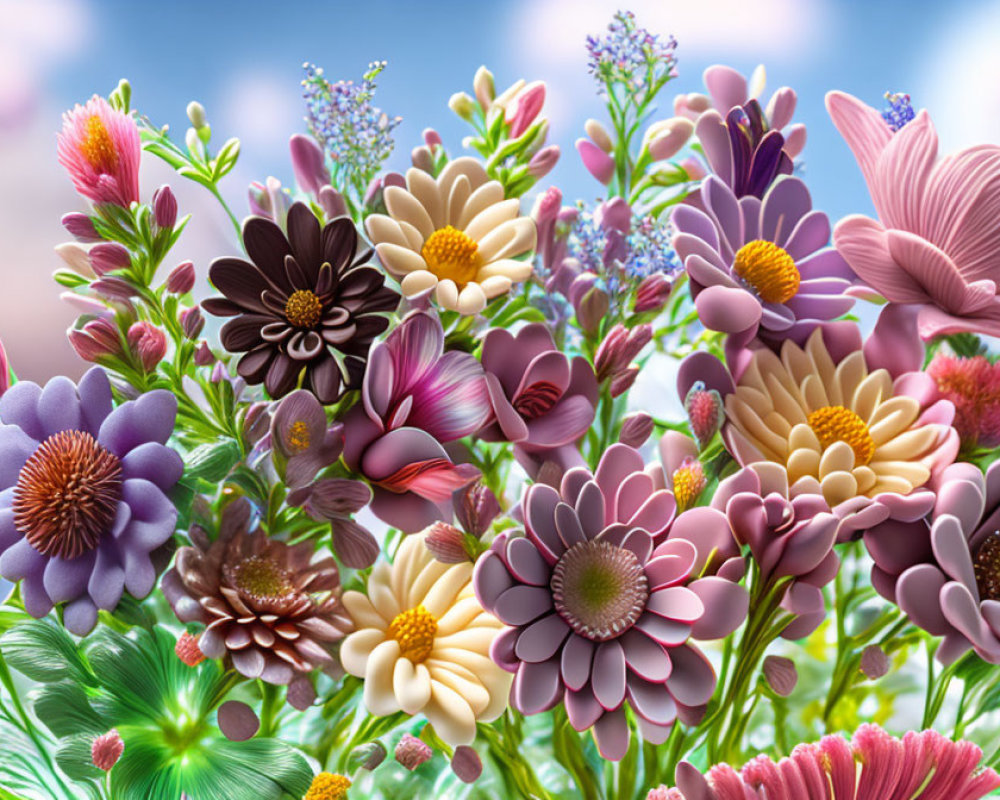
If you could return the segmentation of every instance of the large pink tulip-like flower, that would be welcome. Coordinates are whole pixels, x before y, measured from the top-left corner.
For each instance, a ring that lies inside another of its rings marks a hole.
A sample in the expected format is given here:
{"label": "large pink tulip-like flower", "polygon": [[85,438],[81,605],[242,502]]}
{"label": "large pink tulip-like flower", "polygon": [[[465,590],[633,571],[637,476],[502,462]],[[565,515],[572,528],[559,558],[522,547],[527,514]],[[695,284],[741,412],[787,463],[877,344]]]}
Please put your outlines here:
{"label": "large pink tulip-like flower", "polygon": [[850,95],[831,91],[826,100],[830,116],[852,150],[866,181],[879,219],[853,215],[842,220],[834,231],[834,243],[860,278],[892,303],[920,304],[919,331],[922,338],[963,331],[1000,335],[1000,226],[994,224],[1000,212],[1000,146],[980,145],[938,160],[938,139],[931,120],[925,109],[896,133],[878,112]]}
{"label": "large pink tulip-like flower", "polygon": [[630,742],[625,703],[636,715],[643,738],[654,743],[664,742],[677,716],[689,721],[699,719],[716,686],[715,674],[708,660],[689,640],[722,638],[736,629],[745,617],[748,601],[744,588],[721,577],[697,578],[696,564],[705,558],[690,541],[673,537],[654,547],[654,542],[669,526],[676,508],[672,494],[656,488],[637,450],[618,443],[605,452],[594,475],[581,467],[566,472],[559,491],[543,483],[530,486],[523,501],[526,536],[501,534],[477,564],[473,582],[482,606],[510,627],[496,639],[491,654],[496,662],[515,675],[510,702],[523,714],[540,713],[563,701],[571,724],[578,731],[593,728],[600,751],[607,759],[623,758]]}
{"label": "large pink tulip-like flower", "polygon": [[451,514],[450,505],[452,493],[478,477],[479,471],[470,464],[456,464],[443,445],[475,432],[489,422],[492,415],[484,372],[478,361],[469,353],[444,352],[444,334],[438,316],[419,311],[411,313],[385,340],[372,348],[362,388],[362,401],[345,416],[344,456],[348,465],[366,477],[373,486],[372,512],[385,522],[407,532],[417,531]]}

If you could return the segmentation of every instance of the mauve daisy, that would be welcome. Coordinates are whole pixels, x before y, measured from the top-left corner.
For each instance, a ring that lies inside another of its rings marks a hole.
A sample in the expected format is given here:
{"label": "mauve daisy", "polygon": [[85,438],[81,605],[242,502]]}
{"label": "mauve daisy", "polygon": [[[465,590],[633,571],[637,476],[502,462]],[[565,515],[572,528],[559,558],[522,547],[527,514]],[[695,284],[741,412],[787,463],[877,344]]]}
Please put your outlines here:
{"label": "mauve daisy", "polygon": [[406,173],[406,188],[387,186],[383,194],[388,214],[373,214],[366,219],[366,229],[385,268],[401,280],[402,293],[409,298],[433,288],[439,306],[465,314],[475,314],[484,309],[487,301],[507,292],[514,283],[526,280],[532,272],[532,263],[526,257],[536,246],[536,228],[531,218],[519,215],[519,199],[505,199],[502,184],[489,178],[483,166],[473,158],[463,157],[450,161],[436,179],[423,170],[412,168]]}
{"label": "mauve daisy", "polygon": [[251,384],[263,383],[271,397],[279,398],[301,385],[309,390],[324,404],[334,403],[346,390],[360,386],[371,341],[388,327],[387,313],[395,310],[400,296],[384,284],[384,275],[367,262],[372,252],[365,249],[351,220],[343,216],[322,226],[307,205],[294,203],[287,214],[287,236],[275,222],[259,217],[250,217],[243,225],[243,242],[250,261],[231,257],[217,258],[208,270],[211,281],[226,297],[205,299],[202,306],[211,313],[235,318],[224,324],[219,338],[229,352],[244,353],[237,365],[237,373]]}
{"label": "mauve daisy", "polygon": [[113,409],[110,384],[102,368],[93,368],[75,385],[65,377],[54,378],[43,388],[28,381],[16,383],[0,397],[0,536],[0,576],[21,583],[21,595],[29,615],[43,617],[56,604],[63,604],[63,622],[70,631],[85,636],[96,623],[98,609],[113,610],[125,592],[143,599],[153,588],[157,573],[150,556],[171,538],[178,513],[166,495],[183,474],[183,462],[177,453],[164,445],[173,431],[176,408],[174,396],[159,389]]}
{"label": "mauve daisy", "polygon": [[579,467],[564,475],[560,491],[542,483],[530,486],[523,500],[525,536],[502,532],[476,566],[474,582],[480,603],[509,627],[492,646],[493,660],[515,675],[510,702],[523,714],[540,713],[562,702],[576,731],[592,729],[604,757],[622,759],[630,742],[625,703],[633,710],[644,738],[655,743],[664,742],[677,715],[690,722],[698,719],[715,689],[715,673],[706,658],[689,640],[722,638],[741,624],[748,607],[743,587],[719,577],[698,578],[698,562],[706,559],[690,541],[672,536],[654,549],[654,534],[664,534],[674,516],[675,504],[671,493],[656,489],[637,450],[617,443],[604,454],[594,475]]}

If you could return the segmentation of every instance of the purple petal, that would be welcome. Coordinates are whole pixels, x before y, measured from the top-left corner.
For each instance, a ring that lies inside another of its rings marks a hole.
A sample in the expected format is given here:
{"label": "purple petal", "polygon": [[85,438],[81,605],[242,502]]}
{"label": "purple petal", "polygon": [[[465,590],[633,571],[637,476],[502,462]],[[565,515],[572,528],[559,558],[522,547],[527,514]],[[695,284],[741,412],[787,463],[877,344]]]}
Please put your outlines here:
{"label": "purple petal", "polygon": [[58,375],[47,383],[37,401],[37,413],[46,437],[65,430],[78,430],[85,424],[76,385],[67,378]]}
{"label": "purple petal", "polygon": [[124,589],[125,573],[112,544],[105,540],[97,549],[96,562],[88,583],[88,593],[98,608],[105,610],[113,610],[120,600]]}
{"label": "purple petal", "polygon": [[563,689],[560,679],[559,664],[555,659],[540,663],[522,663],[514,679],[511,694],[511,701],[516,708],[527,715],[543,712],[555,705],[558,701]]}
{"label": "purple petal", "polygon": [[618,708],[624,700],[626,685],[626,677],[625,656],[621,644],[616,640],[612,639],[598,645],[594,655],[592,673],[593,690],[596,698],[603,708],[608,711]]}
{"label": "purple petal", "polygon": [[627,666],[636,674],[647,680],[661,683],[668,678],[672,670],[672,663],[669,655],[666,650],[643,633],[634,629],[630,629],[618,639],[622,645]]}
{"label": "purple petal", "polygon": [[706,610],[700,596],[687,587],[679,586],[657,589],[651,593],[647,602],[647,609],[652,612],[670,620],[686,623],[693,623],[699,620]]}
{"label": "purple petal", "polygon": [[564,703],[570,723],[576,731],[583,731],[593,726],[604,713],[604,710],[595,698],[592,688],[588,684],[578,691],[566,690],[564,696]]}
{"label": "purple petal", "polygon": [[44,569],[43,584],[46,591],[53,603],[59,603],[75,599],[86,592],[88,583],[96,558],[95,552],[91,551],[73,559],[67,560],[57,557],[50,558]]}
{"label": "purple petal", "polygon": [[570,633],[569,627],[558,614],[553,613],[534,622],[524,629],[518,639],[515,648],[515,654],[521,661],[536,663],[549,660],[558,652],[563,642]]}
{"label": "purple petal", "polygon": [[10,424],[0,426],[0,489],[14,486],[17,482],[21,468],[39,446],[39,442],[32,438],[19,427]]}
{"label": "purple petal", "polygon": [[639,678],[632,678],[629,683],[628,692],[630,703],[634,710],[647,720],[659,725],[668,725],[676,719],[677,713],[677,707],[673,697],[662,682],[655,683],[646,681]]}
{"label": "purple petal", "polygon": [[37,404],[42,392],[41,386],[29,381],[21,381],[10,387],[0,398],[0,418],[6,425],[15,425],[23,430],[29,436],[38,441],[43,441],[46,437],[45,430],[38,416]]}
{"label": "purple petal", "polygon": [[177,406],[177,401],[174,395],[164,390],[154,390],[133,401],[129,401],[111,412],[102,424],[98,436],[98,441],[120,458],[124,457],[128,452],[142,444],[149,442],[164,444],[173,432]]}
{"label": "purple petal", "polygon": [[674,668],[672,673],[665,683],[671,694],[678,702],[688,706],[699,706],[708,702],[715,690],[716,677],[712,666],[700,651],[687,645],[671,648],[670,653]]}
{"label": "purple petal", "polygon": [[605,758],[614,761],[622,760],[628,750],[630,733],[624,710],[619,708],[615,711],[607,712],[598,719],[594,726],[594,733],[600,754]]}
{"label": "purple petal", "polygon": [[561,672],[562,678],[568,688],[574,692],[579,691],[587,684],[591,675],[591,667],[593,656],[596,646],[593,641],[572,633],[566,641],[561,654]]}
{"label": "purple petal", "polygon": [[255,735],[260,726],[260,722],[256,714],[250,706],[240,701],[229,700],[225,702],[218,708],[217,721],[220,729],[227,739],[239,742],[246,741]]}
{"label": "purple petal", "polygon": [[917,625],[933,635],[940,636],[952,631],[952,627],[941,610],[940,593],[947,579],[938,568],[929,564],[922,564],[910,568],[901,575],[896,585],[896,597],[899,607],[912,618]]}
{"label": "purple petal", "polygon": [[476,563],[473,578],[473,586],[478,601],[483,608],[489,611],[493,610],[499,597],[514,585],[514,581],[500,557],[492,551],[487,551]]}
{"label": "purple petal", "polygon": [[528,539],[521,537],[514,537],[508,540],[506,551],[506,559],[509,570],[518,580],[524,583],[537,586],[548,586],[551,576],[551,570],[549,566],[539,553],[537,549]]}
{"label": "purple petal", "polygon": [[331,522],[333,550],[345,566],[355,569],[364,569],[371,566],[377,558],[380,551],[379,545],[372,533],[351,519],[336,519]]}
{"label": "purple petal", "polygon": [[183,460],[174,450],[156,442],[148,442],[130,450],[121,461],[124,479],[144,479],[151,482],[165,492],[170,490],[181,478],[184,468]]}
{"label": "purple petal", "polygon": [[63,609],[63,623],[67,630],[78,636],[85,636],[95,627],[97,620],[97,608],[89,597],[83,596],[65,605]]}
{"label": "purple petal", "polygon": [[523,625],[531,622],[552,609],[552,595],[548,588],[541,588],[532,586],[516,585],[500,594],[494,606],[494,614],[505,624],[514,626]]}
{"label": "purple petal", "polygon": [[701,618],[694,622],[691,635],[694,639],[705,640],[720,639],[735,631],[745,619],[748,611],[749,597],[744,587],[721,578],[709,576],[693,582],[687,587],[702,600],[706,612]]}

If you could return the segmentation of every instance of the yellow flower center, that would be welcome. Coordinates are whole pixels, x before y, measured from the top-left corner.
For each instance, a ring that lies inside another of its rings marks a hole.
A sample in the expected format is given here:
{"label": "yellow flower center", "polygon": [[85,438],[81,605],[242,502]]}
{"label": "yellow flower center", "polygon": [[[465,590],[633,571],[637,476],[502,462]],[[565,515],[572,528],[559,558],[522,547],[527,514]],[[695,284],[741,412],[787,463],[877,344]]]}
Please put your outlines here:
{"label": "yellow flower center", "polygon": [[462,231],[449,225],[435,231],[424,243],[421,254],[429,270],[440,280],[452,279],[460,290],[469,282],[475,279],[479,268],[478,243]]}
{"label": "yellow flower center", "polygon": [[308,428],[304,421],[296,420],[290,427],[288,437],[288,442],[290,449],[297,453],[307,451],[310,445],[310,436]]}
{"label": "yellow flower center", "polygon": [[234,582],[237,588],[248,595],[261,600],[277,600],[288,596],[294,592],[294,585],[288,572],[273,561],[265,557],[255,555],[245,559],[237,565],[234,571]]}
{"label": "yellow flower center", "polygon": [[732,270],[743,280],[750,285],[762,300],[773,303],[783,303],[794,297],[799,288],[801,276],[791,256],[783,249],[772,242],[761,240],[754,240],[742,246],[736,254]]}
{"label": "yellow flower center", "polygon": [[285,316],[292,325],[303,328],[312,328],[320,321],[322,314],[322,303],[315,293],[309,290],[297,290],[289,298],[285,306]]}
{"label": "yellow flower center", "polygon": [[706,479],[701,461],[688,457],[672,475],[673,491],[677,505],[678,513],[692,507],[705,487]]}
{"label": "yellow flower center", "polygon": [[109,132],[100,116],[94,115],[87,119],[84,136],[78,147],[81,153],[95,170],[102,173],[112,173],[118,165],[118,155]]}
{"label": "yellow flower center", "polygon": [[351,786],[353,782],[343,775],[326,772],[320,772],[313,780],[308,791],[305,796],[304,800],[344,800],[347,796],[347,791]]}
{"label": "yellow flower center", "polygon": [[387,631],[388,636],[399,643],[401,655],[415,664],[423,662],[431,653],[438,626],[436,619],[427,611],[422,604],[401,613],[394,618]]}
{"label": "yellow flower center", "polygon": [[856,463],[860,465],[869,463],[874,453],[876,446],[864,421],[853,411],[842,406],[827,406],[810,413],[807,420],[809,425],[816,434],[824,448],[839,440],[847,443],[855,453]]}

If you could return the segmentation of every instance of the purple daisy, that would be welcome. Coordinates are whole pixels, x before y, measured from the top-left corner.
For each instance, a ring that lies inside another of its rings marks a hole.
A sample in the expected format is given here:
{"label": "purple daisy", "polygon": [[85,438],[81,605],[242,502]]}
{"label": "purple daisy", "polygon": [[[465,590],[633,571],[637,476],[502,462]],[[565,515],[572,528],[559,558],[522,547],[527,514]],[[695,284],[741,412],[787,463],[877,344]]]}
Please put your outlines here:
{"label": "purple daisy", "polygon": [[930,516],[911,522],[888,520],[866,532],[863,540],[874,561],[871,583],[881,595],[898,604],[914,623],[935,636],[944,637],[936,656],[944,663],[951,663],[971,648],[989,663],[1000,664],[1000,479],[1000,461],[991,465],[985,475],[973,464],[958,462],[945,469]]}
{"label": "purple daisy", "polygon": [[694,579],[699,550],[684,538],[671,538],[654,548],[654,533],[668,529],[676,507],[671,493],[656,489],[637,450],[618,443],[605,452],[594,475],[582,468],[570,469],[563,478],[560,492],[544,484],[532,484],[522,501],[526,536],[502,533],[476,565],[473,584],[480,604],[510,627],[494,643],[491,654],[496,663],[515,674],[510,702],[523,714],[540,713],[563,701],[571,724],[578,732],[593,728],[602,756],[618,760],[626,753],[630,737],[625,703],[635,712],[643,738],[654,743],[664,742],[677,716],[690,721],[699,718],[715,689],[715,674],[708,660],[689,640],[720,638],[734,631],[746,616],[747,596],[743,587],[719,577]]}
{"label": "purple daisy", "polygon": [[708,329],[739,335],[744,344],[759,332],[763,338],[778,339],[792,338],[801,343],[818,321],[832,320],[847,312],[855,301],[844,294],[854,274],[836,250],[828,246],[831,226],[825,213],[813,209],[809,192],[801,179],[789,176],[779,177],[760,199],[755,196],[740,196],[716,176],[708,176],[700,187],[703,210],[689,205],[678,206],[671,218],[677,232],[673,243],[686,268],[700,319]]}
{"label": "purple daisy", "polygon": [[167,391],[155,390],[113,409],[111,388],[105,371],[93,367],[76,386],[66,377],[53,378],[43,388],[32,382],[16,383],[0,400],[0,576],[19,582],[26,610],[34,617],[43,617],[57,604],[64,603],[64,623],[71,632],[85,636],[96,623],[98,609],[114,610],[125,590],[138,599],[150,594],[157,576],[151,554],[171,539],[178,512],[166,495],[183,474],[181,457],[165,445],[174,428],[177,400]]}

